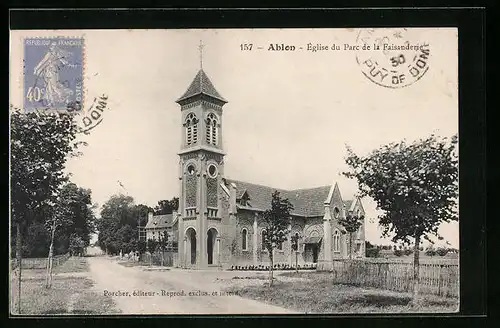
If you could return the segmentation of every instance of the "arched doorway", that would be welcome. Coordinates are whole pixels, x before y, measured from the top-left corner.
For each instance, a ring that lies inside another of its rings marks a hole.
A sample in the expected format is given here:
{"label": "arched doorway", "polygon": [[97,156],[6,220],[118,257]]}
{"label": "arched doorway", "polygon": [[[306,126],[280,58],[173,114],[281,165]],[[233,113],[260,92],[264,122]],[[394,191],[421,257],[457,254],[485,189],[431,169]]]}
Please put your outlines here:
{"label": "arched doorway", "polygon": [[193,228],[189,228],[186,230],[187,250],[187,259],[191,265],[195,265],[196,263],[196,232]]}
{"label": "arched doorway", "polygon": [[216,242],[218,233],[216,229],[212,228],[208,230],[207,235],[207,255],[208,265],[211,265],[216,264],[217,258],[216,253]]}

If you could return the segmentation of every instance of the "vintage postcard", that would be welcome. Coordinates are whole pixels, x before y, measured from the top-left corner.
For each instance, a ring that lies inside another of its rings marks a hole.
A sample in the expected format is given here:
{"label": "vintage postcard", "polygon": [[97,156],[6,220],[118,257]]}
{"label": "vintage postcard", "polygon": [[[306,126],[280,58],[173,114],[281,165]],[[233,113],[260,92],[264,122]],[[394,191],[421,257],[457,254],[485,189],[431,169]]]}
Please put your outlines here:
{"label": "vintage postcard", "polygon": [[454,28],[398,28],[290,29],[11,30],[10,59],[10,207],[10,311],[12,315],[237,314],[453,313],[459,311],[458,120],[458,30]]}

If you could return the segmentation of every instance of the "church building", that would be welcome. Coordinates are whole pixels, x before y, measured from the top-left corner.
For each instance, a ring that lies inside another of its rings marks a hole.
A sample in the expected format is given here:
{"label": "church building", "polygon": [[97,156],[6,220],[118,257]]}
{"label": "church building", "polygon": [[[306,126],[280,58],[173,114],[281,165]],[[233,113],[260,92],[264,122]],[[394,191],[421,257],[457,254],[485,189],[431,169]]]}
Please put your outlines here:
{"label": "church building", "polygon": [[[271,207],[272,192],[279,190],[281,197],[288,198],[293,205],[286,241],[275,250],[274,264],[294,264],[296,254],[292,247],[292,236],[299,236],[298,258],[299,264],[314,263],[321,267],[330,266],[334,258],[349,258],[349,235],[337,220],[350,212],[356,215],[364,216],[364,210],[360,199],[343,199],[338,184],[333,184],[319,187],[290,190],[270,187],[232,179],[225,176],[224,167],[223,130],[223,107],[227,102],[216,89],[202,68],[200,69],[184,94],[176,101],[179,106],[182,119],[182,144],[179,154],[179,210],[168,220],[178,243],[178,252],[175,265],[184,268],[206,268],[210,267],[229,268],[233,265],[265,265],[269,263],[269,256],[263,246],[263,241],[266,236],[266,227],[263,217],[263,212]],[[365,223],[353,235],[352,258],[365,257]],[[153,228],[155,217],[151,217],[149,227]]]}

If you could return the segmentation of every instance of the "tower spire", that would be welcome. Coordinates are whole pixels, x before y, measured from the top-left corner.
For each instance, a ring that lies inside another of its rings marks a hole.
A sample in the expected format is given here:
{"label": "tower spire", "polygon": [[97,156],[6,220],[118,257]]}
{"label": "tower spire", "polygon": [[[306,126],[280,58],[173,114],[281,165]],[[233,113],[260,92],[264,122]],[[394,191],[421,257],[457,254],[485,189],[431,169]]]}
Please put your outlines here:
{"label": "tower spire", "polygon": [[198,47],[199,48],[200,56],[200,69],[203,69],[203,48],[205,45],[204,46],[202,40],[200,40],[200,43]]}

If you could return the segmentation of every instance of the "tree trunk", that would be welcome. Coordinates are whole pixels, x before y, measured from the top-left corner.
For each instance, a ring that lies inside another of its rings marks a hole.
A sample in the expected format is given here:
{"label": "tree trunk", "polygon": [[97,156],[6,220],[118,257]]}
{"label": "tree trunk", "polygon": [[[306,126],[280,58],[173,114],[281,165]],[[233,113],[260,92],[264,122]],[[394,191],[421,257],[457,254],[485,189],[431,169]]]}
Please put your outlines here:
{"label": "tree trunk", "polygon": [[352,232],[349,232],[349,258],[352,259]]}
{"label": "tree trunk", "polygon": [[415,236],[414,255],[413,272],[413,303],[416,304],[418,299],[419,287],[419,253],[420,235],[416,235],[418,236]]}
{"label": "tree trunk", "polygon": [[296,261],[296,265],[295,269],[297,274],[298,272],[298,251],[299,250],[295,251],[296,257],[295,255]]}
{"label": "tree trunk", "polygon": [[49,249],[48,262],[47,278],[46,287],[49,288],[51,287],[52,279],[52,274],[53,254],[53,250],[55,231],[55,220],[54,222],[51,229],[51,241]]}
{"label": "tree trunk", "polygon": [[16,224],[16,258],[19,271],[18,282],[18,299],[17,310],[18,314],[21,314],[21,296],[22,266],[22,238],[21,225],[18,221]]}
{"label": "tree trunk", "polygon": [[269,272],[270,286],[274,285],[273,284],[273,256],[272,251],[273,250],[269,251],[269,257],[270,261]]}
{"label": "tree trunk", "polygon": [[163,268],[164,264],[164,252],[165,251],[161,250],[161,265]]}

